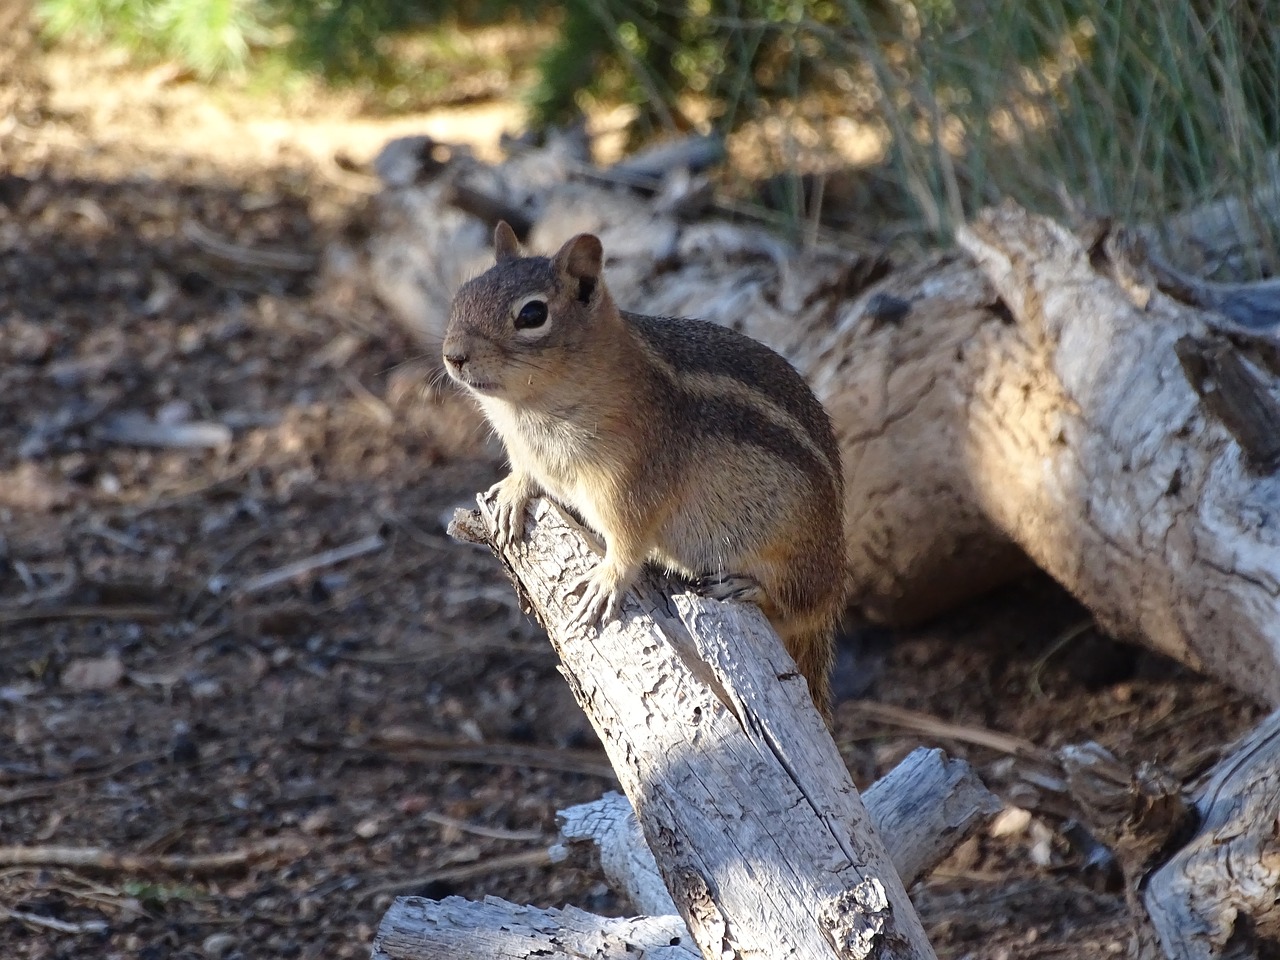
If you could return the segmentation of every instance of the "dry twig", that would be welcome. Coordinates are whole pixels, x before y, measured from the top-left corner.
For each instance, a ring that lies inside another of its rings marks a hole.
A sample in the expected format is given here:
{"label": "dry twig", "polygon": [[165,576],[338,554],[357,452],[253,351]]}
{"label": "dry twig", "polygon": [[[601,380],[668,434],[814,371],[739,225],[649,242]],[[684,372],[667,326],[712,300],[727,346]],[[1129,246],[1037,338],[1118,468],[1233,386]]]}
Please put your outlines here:
{"label": "dry twig", "polygon": [[321,568],[335,565],[378,550],[386,544],[380,535],[374,534],[344,545],[327,550],[293,561],[275,569],[246,580],[238,590],[243,596],[265,591],[300,576]]}
{"label": "dry twig", "polygon": [[16,845],[0,847],[0,866],[58,866],[130,873],[217,873],[238,869],[272,858],[296,859],[307,851],[307,845],[297,838],[274,838],[258,844],[222,853],[181,855],[145,855],[122,853],[99,847],[76,847],[53,845]]}
{"label": "dry twig", "polygon": [[0,917],[18,921],[35,927],[47,929],[62,933],[75,934],[101,933],[108,929],[107,921],[100,919],[90,920],[76,923],[8,908],[0,904]]}
{"label": "dry twig", "polygon": [[316,269],[317,259],[314,255],[282,250],[266,250],[246,247],[229,242],[194,220],[185,220],[182,227],[184,236],[203,251],[211,255],[240,266],[270,270],[308,273]]}

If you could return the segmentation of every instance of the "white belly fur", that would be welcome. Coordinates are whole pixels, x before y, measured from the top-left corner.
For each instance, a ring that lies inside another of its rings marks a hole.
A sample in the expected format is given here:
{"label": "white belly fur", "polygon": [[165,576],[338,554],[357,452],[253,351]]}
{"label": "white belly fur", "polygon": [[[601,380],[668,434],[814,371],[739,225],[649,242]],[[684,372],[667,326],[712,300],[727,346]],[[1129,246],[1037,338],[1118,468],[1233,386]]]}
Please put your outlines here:
{"label": "white belly fur", "polygon": [[599,460],[601,452],[589,437],[558,419],[518,409],[497,398],[481,398],[481,405],[489,421],[503,443],[513,465],[519,464],[547,494],[578,512],[589,526],[602,535],[606,527],[601,518],[596,493],[597,485],[590,483],[590,478],[600,476],[601,471],[592,468],[593,463]]}

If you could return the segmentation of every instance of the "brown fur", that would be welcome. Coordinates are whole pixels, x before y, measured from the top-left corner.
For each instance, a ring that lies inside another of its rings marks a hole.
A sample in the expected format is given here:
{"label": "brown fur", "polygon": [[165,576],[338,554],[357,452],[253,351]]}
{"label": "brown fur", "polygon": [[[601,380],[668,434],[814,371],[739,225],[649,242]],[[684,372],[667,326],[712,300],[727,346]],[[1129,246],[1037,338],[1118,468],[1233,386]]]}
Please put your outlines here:
{"label": "brown fur", "polygon": [[444,347],[446,366],[452,376],[473,391],[507,449],[513,472],[498,487],[499,537],[519,535],[528,499],[544,492],[574,508],[606,541],[606,557],[587,580],[578,618],[585,623],[609,613],[647,560],[687,577],[748,577],[760,586],[752,592],[808,682],[814,701],[827,712],[834,629],[845,598],[841,465],[830,421],[805,382],[783,358],[752,339],[706,321],[655,318],[619,312],[602,281],[602,246],[593,235],[575,236],[553,258],[520,257],[513,232],[502,223],[494,236],[498,265],[462,287],[454,301]]}

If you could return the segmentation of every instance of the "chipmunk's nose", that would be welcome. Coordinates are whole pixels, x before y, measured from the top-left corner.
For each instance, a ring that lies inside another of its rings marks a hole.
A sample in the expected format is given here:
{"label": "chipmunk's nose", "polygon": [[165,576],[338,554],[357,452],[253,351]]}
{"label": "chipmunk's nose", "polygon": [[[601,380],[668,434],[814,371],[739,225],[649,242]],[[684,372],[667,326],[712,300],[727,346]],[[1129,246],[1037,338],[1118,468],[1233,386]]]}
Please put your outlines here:
{"label": "chipmunk's nose", "polygon": [[469,360],[469,355],[466,351],[459,349],[447,349],[444,354],[444,360],[447,367],[454,372],[461,372]]}

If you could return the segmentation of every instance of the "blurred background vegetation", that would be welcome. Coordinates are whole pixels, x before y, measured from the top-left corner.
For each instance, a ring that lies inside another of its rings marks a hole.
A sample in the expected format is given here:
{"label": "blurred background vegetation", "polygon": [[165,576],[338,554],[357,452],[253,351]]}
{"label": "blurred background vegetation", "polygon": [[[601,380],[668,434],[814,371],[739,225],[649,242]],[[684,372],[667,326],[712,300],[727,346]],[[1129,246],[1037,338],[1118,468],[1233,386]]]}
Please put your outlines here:
{"label": "blurred background vegetation", "polygon": [[[231,77],[271,83],[299,74],[362,91],[371,110],[408,110],[485,95],[490,90],[523,97],[533,130],[605,108],[629,107],[632,142],[690,129],[715,130],[759,144],[752,176],[783,175],[779,204],[801,219],[821,200],[825,175],[842,166],[875,167],[879,206],[908,230],[942,240],[972,210],[1006,195],[1045,212],[1084,211],[1133,220],[1174,212],[1216,198],[1247,194],[1276,179],[1276,149],[1280,134],[1280,0],[714,0],[567,0],[553,7],[530,0],[41,0],[39,10],[48,36],[124,44],[141,57],[177,61],[203,80]],[[1276,262],[1274,203],[1253,210],[1264,260]],[[505,29],[506,43],[484,45],[461,40],[480,29]],[[474,82],[479,75],[497,79],[490,87]]]}

